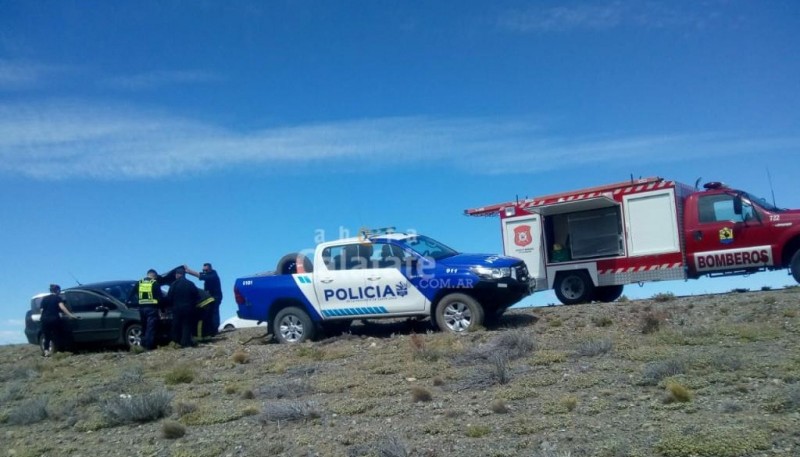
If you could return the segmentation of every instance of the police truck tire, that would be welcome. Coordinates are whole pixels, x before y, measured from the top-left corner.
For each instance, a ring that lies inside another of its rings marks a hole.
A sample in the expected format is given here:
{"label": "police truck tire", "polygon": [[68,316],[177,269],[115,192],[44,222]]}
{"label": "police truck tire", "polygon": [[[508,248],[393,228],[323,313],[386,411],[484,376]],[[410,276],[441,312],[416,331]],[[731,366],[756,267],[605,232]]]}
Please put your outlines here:
{"label": "police truck tire", "polygon": [[792,257],[790,265],[791,272],[796,282],[800,283],[800,250],[798,250]]}
{"label": "police truck tire", "polygon": [[124,337],[124,341],[125,347],[129,350],[134,346],[138,347],[142,347],[142,342],[143,332],[141,324],[132,324],[125,328]]}
{"label": "police truck tire", "polygon": [[299,253],[290,253],[282,257],[278,262],[276,266],[276,273],[279,275],[297,274],[297,264],[298,258],[302,260],[303,268],[306,273],[309,273],[313,271],[313,264],[309,258]]}
{"label": "police truck tire", "polygon": [[594,293],[594,287],[592,282],[588,275],[585,271],[561,271],[558,276],[555,283],[555,292],[557,297],[563,304],[568,305],[583,303],[587,303],[591,301]]}
{"label": "police truck tire", "polygon": [[606,286],[596,287],[594,290],[594,300],[607,303],[612,302],[619,298],[622,294],[624,286],[622,285],[613,285],[611,286]]}
{"label": "police truck tire", "polygon": [[483,325],[484,319],[484,312],[483,308],[478,301],[468,295],[457,293],[452,293],[444,297],[438,302],[435,313],[435,319],[438,327],[443,331],[459,334],[475,329],[479,326]]}
{"label": "police truck tire", "polygon": [[296,307],[287,307],[278,312],[272,322],[272,326],[273,334],[279,343],[292,344],[301,343],[307,340],[313,340],[315,333],[315,328],[313,323],[307,313],[301,309]]}

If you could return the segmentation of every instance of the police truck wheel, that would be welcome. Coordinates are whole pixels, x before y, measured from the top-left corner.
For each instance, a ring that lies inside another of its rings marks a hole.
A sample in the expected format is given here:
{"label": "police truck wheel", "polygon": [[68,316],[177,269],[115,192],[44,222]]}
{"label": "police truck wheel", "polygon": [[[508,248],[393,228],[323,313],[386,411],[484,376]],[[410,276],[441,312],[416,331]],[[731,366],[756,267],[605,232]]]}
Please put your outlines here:
{"label": "police truck wheel", "polygon": [[314,335],[314,327],[310,318],[306,312],[299,308],[295,307],[287,307],[278,312],[273,322],[273,334],[279,343],[290,343],[288,344],[300,343],[304,341],[313,339]]}
{"label": "police truck wheel", "polygon": [[140,347],[142,346],[142,339],[143,333],[141,324],[130,324],[125,330],[125,345],[128,350],[135,346]]}
{"label": "police truck wheel", "polygon": [[800,250],[798,250],[793,256],[791,260],[790,266],[791,272],[796,282],[800,283]]}
{"label": "police truck wheel", "polygon": [[596,287],[594,290],[594,300],[601,302],[612,302],[620,297],[622,294],[624,286],[622,285],[614,285],[612,286],[606,286]]}
{"label": "police truck wheel", "polygon": [[590,302],[593,296],[594,287],[588,275],[585,271],[568,271],[564,272],[560,272],[556,280],[555,287],[555,291],[556,295],[561,302],[566,305],[570,305]]}
{"label": "police truck wheel", "polygon": [[435,315],[437,326],[443,331],[447,331],[453,333],[463,333],[482,325],[484,321],[484,311],[481,305],[473,298],[465,294],[453,293],[442,298],[437,305]]}

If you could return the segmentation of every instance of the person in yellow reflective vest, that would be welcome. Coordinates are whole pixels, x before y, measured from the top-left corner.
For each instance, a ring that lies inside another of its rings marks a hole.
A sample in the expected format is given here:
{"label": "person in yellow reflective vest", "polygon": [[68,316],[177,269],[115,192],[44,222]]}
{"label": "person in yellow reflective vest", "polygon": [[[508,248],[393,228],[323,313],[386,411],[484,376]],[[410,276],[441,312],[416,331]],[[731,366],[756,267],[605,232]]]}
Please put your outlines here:
{"label": "person in yellow reflective vest", "polygon": [[165,306],[165,301],[158,281],[159,277],[155,269],[151,269],[147,271],[147,276],[138,282],[136,288],[136,296],[138,300],[141,322],[143,329],[142,345],[145,349],[152,350],[156,348],[156,338],[158,333],[159,315],[159,308]]}

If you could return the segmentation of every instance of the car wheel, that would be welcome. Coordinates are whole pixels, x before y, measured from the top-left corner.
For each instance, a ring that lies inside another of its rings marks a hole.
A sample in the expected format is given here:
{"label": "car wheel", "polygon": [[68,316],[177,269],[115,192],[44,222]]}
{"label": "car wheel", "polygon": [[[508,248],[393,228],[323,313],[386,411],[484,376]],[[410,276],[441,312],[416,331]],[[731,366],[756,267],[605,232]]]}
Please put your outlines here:
{"label": "car wheel", "polygon": [[287,307],[278,312],[273,322],[273,333],[278,342],[291,344],[300,343],[304,341],[313,339],[315,331],[312,321],[306,312],[299,308],[295,307]]}
{"label": "car wheel", "polygon": [[232,324],[226,324],[223,328],[223,330],[231,330],[235,329],[235,326]]}
{"label": "car wheel", "polygon": [[140,347],[142,346],[142,335],[143,337],[142,326],[139,324],[130,324],[125,330],[124,336],[125,338],[125,345],[128,350],[135,346]]}
{"label": "car wheel", "polygon": [[613,286],[606,286],[596,287],[594,290],[594,300],[607,303],[612,302],[620,297],[622,294],[624,287],[623,285],[615,285]]}
{"label": "car wheel", "polygon": [[478,301],[471,297],[465,294],[453,293],[442,298],[437,305],[435,315],[437,326],[443,331],[447,331],[453,333],[463,333],[482,325],[484,320],[484,310]]}

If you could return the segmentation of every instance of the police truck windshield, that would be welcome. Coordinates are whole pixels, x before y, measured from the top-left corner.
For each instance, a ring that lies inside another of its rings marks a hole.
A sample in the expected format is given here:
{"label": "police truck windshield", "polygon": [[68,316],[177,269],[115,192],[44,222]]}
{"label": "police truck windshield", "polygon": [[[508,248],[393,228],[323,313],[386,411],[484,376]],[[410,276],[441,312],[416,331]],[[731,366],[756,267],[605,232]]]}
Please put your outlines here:
{"label": "police truck windshield", "polygon": [[431,258],[438,260],[445,258],[454,256],[458,254],[458,252],[439,242],[429,237],[421,235],[408,237],[405,241],[406,246],[421,256]]}

